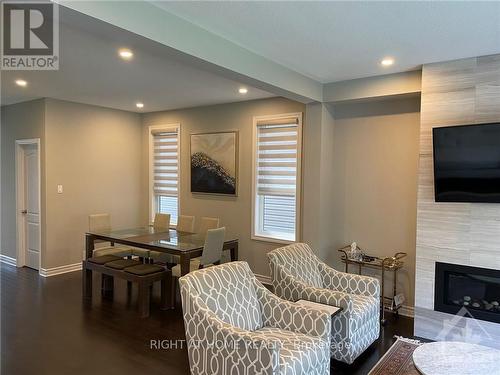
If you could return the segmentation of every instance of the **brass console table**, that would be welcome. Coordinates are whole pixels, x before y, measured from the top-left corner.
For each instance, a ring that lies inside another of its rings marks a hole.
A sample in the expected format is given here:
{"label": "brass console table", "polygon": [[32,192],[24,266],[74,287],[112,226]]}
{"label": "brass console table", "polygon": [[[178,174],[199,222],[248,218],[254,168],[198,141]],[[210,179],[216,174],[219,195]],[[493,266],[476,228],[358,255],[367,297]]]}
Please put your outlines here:
{"label": "brass console table", "polygon": [[[341,257],[342,262],[345,263],[345,273],[349,272],[349,266],[350,264],[358,266],[358,274],[362,275],[362,269],[365,267],[380,270],[381,272],[381,303],[382,313],[381,324],[385,325],[386,321],[385,316],[385,309],[394,312],[398,315],[398,311],[401,306],[394,303],[394,298],[397,294],[397,273],[404,265],[402,259],[406,257],[408,253],[400,252],[396,253],[394,256],[382,258],[378,257],[371,257],[364,254],[363,250],[358,247],[359,251],[372,260],[365,259],[361,260],[350,259],[347,252],[351,250],[349,245],[337,250],[343,254]],[[384,297],[385,283],[385,272],[393,272],[393,280],[392,297]]]}

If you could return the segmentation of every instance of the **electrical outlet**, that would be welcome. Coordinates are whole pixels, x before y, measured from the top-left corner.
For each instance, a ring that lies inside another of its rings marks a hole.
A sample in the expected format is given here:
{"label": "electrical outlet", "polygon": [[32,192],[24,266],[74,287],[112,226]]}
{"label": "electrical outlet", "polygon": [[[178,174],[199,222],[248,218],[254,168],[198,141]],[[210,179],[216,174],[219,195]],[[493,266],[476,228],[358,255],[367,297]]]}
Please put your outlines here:
{"label": "electrical outlet", "polygon": [[57,185],[57,192],[58,194],[62,194],[63,192],[63,185]]}

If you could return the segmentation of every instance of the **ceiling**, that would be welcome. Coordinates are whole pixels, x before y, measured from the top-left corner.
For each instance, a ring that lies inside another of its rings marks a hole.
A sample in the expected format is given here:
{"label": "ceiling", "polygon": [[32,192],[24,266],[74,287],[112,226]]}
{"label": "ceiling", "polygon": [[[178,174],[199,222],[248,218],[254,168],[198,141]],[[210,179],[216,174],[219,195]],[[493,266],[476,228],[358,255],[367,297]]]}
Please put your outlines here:
{"label": "ceiling", "polygon": [[[103,22],[61,7],[60,12],[60,71],[1,71],[1,104],[6,105],[38,98],[47,97],[138,112],[147,112],[216,104],[270,97],[275,95],[246,85],[248,92],[245,96],[238,93],[241,83],[212,73],[200,68],[198,64],[182,59],[166,47]],[[118,49],[125,47],[132,49],[135,55],[131,61],[124,61],[117,56]],[[13,82],[17,79],[28,80],[28,86],[24,88],[18,86]],[[139,101],[145,105],[141,111],[134,104]]]}
{"label": "ceiling", "polygon": [[[155,5],[258,54],[323,83],[418,69],[420,64],[500,53],[500,1],[482,2],[477,1],[461,2],[418,1],[380,2],[362,1],[341,2],[333,1],[277,2],[267,1],[226,2],[188,1],[179,2],[161,1]],[[379,63],[386,55],[395,58],[395,65],[384,69]]]}

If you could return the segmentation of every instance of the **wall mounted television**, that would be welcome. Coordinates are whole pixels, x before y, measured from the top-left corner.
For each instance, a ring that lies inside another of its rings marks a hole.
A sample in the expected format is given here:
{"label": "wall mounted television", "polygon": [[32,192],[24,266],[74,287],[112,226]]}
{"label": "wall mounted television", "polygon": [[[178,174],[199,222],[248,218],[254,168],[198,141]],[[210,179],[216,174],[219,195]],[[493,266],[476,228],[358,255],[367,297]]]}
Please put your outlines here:
{"label": "wall mounted television", "polygon": [[500,123],[494,123],[444,127],[433,128],[434,174],[435,202],[477,202],[500,203]]}

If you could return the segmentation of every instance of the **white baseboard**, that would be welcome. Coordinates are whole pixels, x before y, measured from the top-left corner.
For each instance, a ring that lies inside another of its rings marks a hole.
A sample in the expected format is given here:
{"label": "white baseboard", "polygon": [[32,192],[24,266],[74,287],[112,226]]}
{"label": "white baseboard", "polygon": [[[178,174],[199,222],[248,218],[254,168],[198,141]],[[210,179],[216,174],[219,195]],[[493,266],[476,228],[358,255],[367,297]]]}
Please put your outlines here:
{"label": "white baseboard", "polygon": [[1,254],[0,255],[0,262],[3,263],[13,266],[17,266],[17,262],[16,258],[14,258]]}
{"label": "white baseboard", "polygon": [[45,277],[49,277],[62,274],[76,271],[80,271],[82,268],[82,264],[81,262],[79,263],[72,264],[46,269],[40,268],[39,272],[40,276]]}

